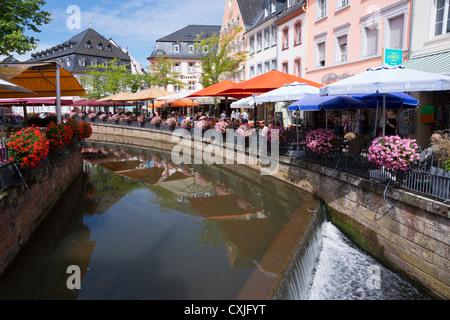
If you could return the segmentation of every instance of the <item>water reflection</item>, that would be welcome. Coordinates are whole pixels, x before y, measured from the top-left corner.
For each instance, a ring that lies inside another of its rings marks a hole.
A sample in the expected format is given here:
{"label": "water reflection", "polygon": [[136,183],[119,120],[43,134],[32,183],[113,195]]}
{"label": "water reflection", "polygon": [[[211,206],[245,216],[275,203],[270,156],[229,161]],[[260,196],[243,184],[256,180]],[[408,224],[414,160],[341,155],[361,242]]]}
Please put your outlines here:
{"label": "water reflection", "polygon": [[[253,179],[238,166],[176,166],[170,160],[170,156],[164,152],[103,144],[90,144],[85,150],[85,175],[78,179],[24,253],[0,281],[0,298],[5,299],[229,299],[240,297],[263,298],[270,290],[297,241],[303,225],[307,224],[312,215],[307,209],[317,205],[317,200],[310,194],[297,190],[276,188],[275,181],[269,177]],[[81,290],[68,290],[66,284],[68,276],[66,272],[68,265],[78,265],[81,271]],[[252,290],[252,276],[259,274],[258,283],[266,283],[264,290]],[[285,228],[291,224],[298,227]]]}

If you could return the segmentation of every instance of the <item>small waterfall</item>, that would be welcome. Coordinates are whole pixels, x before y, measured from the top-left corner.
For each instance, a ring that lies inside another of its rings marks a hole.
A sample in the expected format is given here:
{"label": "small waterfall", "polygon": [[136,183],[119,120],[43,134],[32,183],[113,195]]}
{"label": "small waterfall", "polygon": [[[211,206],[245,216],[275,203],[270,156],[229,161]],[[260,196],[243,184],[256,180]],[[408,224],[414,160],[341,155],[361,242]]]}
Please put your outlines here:
{"label": "small waterfall", "polygon": [[313,277],[314,270],[322,245],[322,228],[326,218],[326,210],[325,205],[321,202],[315,212],[308,227],[307,228],[304,235],[282,280],[274,297],[277,300],[306,300],[308,297],[309,291]]}

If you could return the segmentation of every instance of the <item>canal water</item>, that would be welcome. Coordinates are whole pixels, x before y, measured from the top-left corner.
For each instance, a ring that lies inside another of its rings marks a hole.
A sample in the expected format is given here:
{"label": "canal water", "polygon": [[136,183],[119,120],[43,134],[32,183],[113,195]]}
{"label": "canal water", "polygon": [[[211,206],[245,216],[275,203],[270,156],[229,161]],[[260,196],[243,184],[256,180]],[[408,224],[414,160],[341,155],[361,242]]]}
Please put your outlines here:
{"label": "canal water", "polygon": [[[80,175],[15,262],[0,279],[0,299],[154,299],[190,299],[194,300],[223,299],[266,299],[275,291],[280,279],[279,275],[290,264],[298,242],[313,217],[318,201],[313,195],[288,186],[273,178],[255,175],[253,180],[237,166],[176,165],[170,161],[170,154],[158,150],[90,142],[85,149],[84,173]],[[309,285],[307,299],[423,299],[428,298],[406,281],[394,274],[360,251],[329,223],[324,222],[321,229],[318,255],[309,262],[313,264],[313,280]],[[368,269],[371,265],[381,269],[381,289],[368,290]]]}

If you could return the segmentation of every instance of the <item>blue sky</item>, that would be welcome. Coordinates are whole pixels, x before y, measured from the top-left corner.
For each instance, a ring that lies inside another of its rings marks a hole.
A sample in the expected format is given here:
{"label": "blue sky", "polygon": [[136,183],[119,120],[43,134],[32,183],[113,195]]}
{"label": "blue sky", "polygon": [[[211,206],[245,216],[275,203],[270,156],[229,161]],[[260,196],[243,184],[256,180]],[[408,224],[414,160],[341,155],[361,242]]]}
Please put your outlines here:
{"label": "blue sky", "polygon": [[[153,50],[158,39],[191,24],[221,25],[225,6],[226,0],[132,0],[128,1],[114,0],[89,0],[73,1],[59,0],[47,0],[43,9],[52,13],[53,21],[41,27],[42,33],[33,34],[39,41],[38,47],[35,51],[39,51],[64,42],[90,26],[106,38],[111,38],[118,44],[128,49],[129,53],[144,67],[149,65],[147,58]],[[23,56],[14,56],[21,61],[30,58],[31,52]],[[72,8],[79,9],[79,16]],[[80,28],[76,25],[79,20]]]}

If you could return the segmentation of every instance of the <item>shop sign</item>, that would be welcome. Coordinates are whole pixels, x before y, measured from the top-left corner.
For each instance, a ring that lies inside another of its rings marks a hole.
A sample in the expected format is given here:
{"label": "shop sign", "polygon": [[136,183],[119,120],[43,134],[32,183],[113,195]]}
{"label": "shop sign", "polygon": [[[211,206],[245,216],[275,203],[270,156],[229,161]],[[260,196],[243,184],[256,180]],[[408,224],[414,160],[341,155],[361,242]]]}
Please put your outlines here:
{"label": "shop sign", "polygon": [[338,75],[334,73],[329,73],[323,76],[321,82],[323,83],[321,84],[327,85],[337,81],[340,80],[353,76],[347,72],[343,72],[345,73]]}
{"label": "shop sign", "polygon": [[402,64],[403,60],[403,51],[399,49],[384,49],[384,63],[385,63],[392,66],[396,66]]}
{"label": "shop sign", "polygon": [[181,75],[178,77],[182,80],[195,80],[197,79],[197,75]]}

